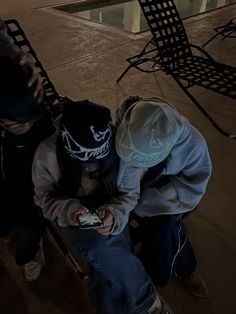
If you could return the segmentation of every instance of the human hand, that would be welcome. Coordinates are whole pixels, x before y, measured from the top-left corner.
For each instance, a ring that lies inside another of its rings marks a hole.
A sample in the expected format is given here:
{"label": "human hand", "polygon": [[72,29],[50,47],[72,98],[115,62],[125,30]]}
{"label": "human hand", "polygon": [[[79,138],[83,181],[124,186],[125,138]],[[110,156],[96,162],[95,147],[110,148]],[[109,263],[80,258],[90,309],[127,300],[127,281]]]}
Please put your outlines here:
{"label": "human hand", "polygon": [[104,208],[100,208],[98,212],[100,218],[102,219],[103,223],[103,227],[99,228],[98,231],[101,235],[109,235],[111,230],[114,223],[114,217],[112,213],[108,210]]}
{"label": "human hand", "polygon": [[[16,135],[19,135],[27,133],[31,128],[33,126],[33,122],[32,121],[24,122],[25,123],[19,122],[14,122],[8,123],[1,121],[0,122],[0,126],[9,132]],[[9,119],[8,122],[10,122]]]}
{"label": "human hand", "polygon": [[30,77],[28,83],[28,87],[31,87],[34,83],[35,85],[33,93],[33,96],[37,98],[38,102],[41,102],[43,95],[43,90],[41,78],[40,78],[38,69],[36,67],[33,60],[26,54],[22,54],[20,57],[19,62],[20,65],[26,67],[30,74]]}
{"label": "human hand", "polygon": [[89,211],[88,209],[84,207],[79,207],[81,208],[77,208],[73,211],[69,213],[68,220],[70,225],[75,226],[79,226],[78,220],[77,217],[79,215],[86,215]]}

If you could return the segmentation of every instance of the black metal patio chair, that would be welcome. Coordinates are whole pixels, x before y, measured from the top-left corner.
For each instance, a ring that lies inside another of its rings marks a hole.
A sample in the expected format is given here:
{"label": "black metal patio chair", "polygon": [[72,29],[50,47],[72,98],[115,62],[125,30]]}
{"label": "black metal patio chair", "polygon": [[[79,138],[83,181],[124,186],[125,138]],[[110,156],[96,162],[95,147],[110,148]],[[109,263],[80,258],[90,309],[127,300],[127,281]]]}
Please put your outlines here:
{"label": "black metal patio chair", "polygon": [[[128,71],[133,67],[144,72],[151,72],[164,71],[167,75],[171,75],[179,86],[198,108],[207,118],[220,133],[230,138],[236,138],[236,134],[230,134],[222,129],[218,124],[195,98],[189,90],[192,86],[199,86],[231,98],[236,99],[236,68],[216,61],[204,50],[196,45],[190,44],[182,21],[173,0],[139,0],[139,2],[152,34],[151,40],[147,43],[139,54],[128,58],[127,60],[129,64],[117,80],[118,83]],[[194,49],[199,52],[194,54]]]}
{"label": "black metal patio chair", "polygon": [[[63,107],[63,104],[67,101],[68,97],[59,95],[55,88],[53,84],[50,80],[42,64],[38,58],[27,37],[20,25],[18,21],[14,19],[4,21],[7,27],[8,34],[14,39],[14,42],[23,52],[28,53],[33,57],[36,66],[39,71],[42,81],[44,94],[43,97],[43,104],[53,119],[54,118],[59,115]],[[55,241],[72,268],[79,277],[82,278],[86,277],[85,273],[79,263],[79,259],[74,253],[66,239],[63,236],[60,231],[60,229],[56,222],[50,222],[48,229],[52,237]]]}
{"label": "black metal patio chair", "polygon": [[222,41],[223,40],[227,38],[236,38],[236,17],[233,17],[231,20],[224,25],[214,28],[215,34],[208,40],[203,44],[203,48],[204,47],[210,43],[212,41],[218,36],[221,36]]}

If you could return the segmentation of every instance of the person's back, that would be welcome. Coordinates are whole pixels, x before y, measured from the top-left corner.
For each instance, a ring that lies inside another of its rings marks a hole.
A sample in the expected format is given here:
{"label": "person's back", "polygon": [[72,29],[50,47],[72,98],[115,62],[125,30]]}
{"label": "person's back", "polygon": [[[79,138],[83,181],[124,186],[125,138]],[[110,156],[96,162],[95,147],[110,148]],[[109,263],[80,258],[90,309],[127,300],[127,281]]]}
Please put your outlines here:
{"label": "person's back", "polygon": [[[16,234],[16,264],[21,265],[26,264],[34,258],[37,252],[40,239],[46,226],[46,220],[42,218],[41,209],[36,206],[33,199],[34,192],[32,180],[32,173],[31,169],[35,151],[41,141],[52,133],[54,129],[51,122],[50,118],[45,116],[42,110],[41,106],[33,96],[32,89],[27,86],[28,76],[25,69],[6,56],[0,56],[0,63],[1,72],[0,81],[0,131],[1,161],[0,181],[1,195],[1,206],[0,213],[1,217],[0,228],[0,236],[4,236],[12,232]],[[29,271],[30,264],[25,269],[25,275],[27,280],[33,280],[40,275]]]}

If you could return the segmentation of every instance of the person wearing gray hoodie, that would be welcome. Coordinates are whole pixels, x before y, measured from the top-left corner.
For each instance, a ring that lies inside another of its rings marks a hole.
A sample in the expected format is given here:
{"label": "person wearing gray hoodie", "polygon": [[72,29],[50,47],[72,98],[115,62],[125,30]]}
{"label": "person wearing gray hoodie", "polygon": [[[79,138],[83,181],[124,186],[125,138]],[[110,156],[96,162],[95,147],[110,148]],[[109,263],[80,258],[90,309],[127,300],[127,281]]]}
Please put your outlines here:
{"label": "person wearing gray hoodie", "polygon": [[142,168],[145,172],[141,181],[141,197],[133,212],[133,217],[139,225],[133,232],[133,239],[137,242],[141,240],[142,246],[138,255],[149,275],[157,286],[164,286],[174,274],[181,278],[184,285],[192,295],[199,297],[205,297],[208,291],[203,279],[196,270],[196,260],[184,226],[183,217],[196,208],[204,194],[211,174],[211,163],[206,142],[198,130],[183,116],[178,113],[174,107],[158,97],[144,98],[132,96],[125,99],[116,111],[117,128],[116,139],[116,149],[119,156],[127,165]]}
{"label": "person wearing gray hoodie", "polygon": [[[138,202],[140,189],[140,170],[134,167],[127,167],[124,162],[120,161],[115,151],[115,130],[112,124],[110,109],[87,100],[74,102],[70,101],[65,104],[62,114],[57,121],[57,132],[41,143],[36,152],[33,167],[33,180],[35,187],[35,203],[42,208],[45,218],[57,221],[61,231],[69,240],[75,253],[85,257],[90,267],[90,295],[98,313],[105,314],[119,314],[123,313],[136,314],[158,313],[166,314],[171,312],[159,297],[151,280],[138,258],[132,253],[129,232],[127,225],[130,213]],[[96,209],[103,223],[101,227],[95,226],[91,229],[83,229],[83,220]]]}

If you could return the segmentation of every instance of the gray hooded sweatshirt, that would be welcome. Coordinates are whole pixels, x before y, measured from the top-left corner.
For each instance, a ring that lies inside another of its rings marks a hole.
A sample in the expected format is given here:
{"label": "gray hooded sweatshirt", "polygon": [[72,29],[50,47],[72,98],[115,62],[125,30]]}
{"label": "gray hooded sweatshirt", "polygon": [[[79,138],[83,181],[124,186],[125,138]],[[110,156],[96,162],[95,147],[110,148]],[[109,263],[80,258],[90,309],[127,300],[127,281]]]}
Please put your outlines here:
{"label": "gray hooded sweatshirt", "polygon": [[[97,186],[88,178],[83,182],[86,182],[82,190],[78,190],[78,198],[73,198],[65,196],[58,196],[56,193],[58,183],[60,175],[60,171],[56,154],[56,143],[59,132],[56,132],[55,134],[42,142],[39,146],[36,152],[33,164],[33,182],[35,186],[35,203],[42,208],[45,218],[52,220],[57,220],[58,224],[63,227],[69,226],[68,215],[74,210],[81,207],[80,196],[89,195]],[[113,214],[114,218],[114,224],[111,231],[111,234],[118,234],[122,232],[128,221],[130,212],[132,211],[137,204],[140,194],[140,178],[143,171],[137,168],[124,166],[126,165],[121,161],[117,180],[118,190],[116,197],[113,197],[108,203],[101,205]]]}
{"label": "gray hooded sweatshirt", "polygon": [[[171,150],[164,163],[164,167],[155,173],[155,168],[149,168],[153,172],[150,180],[145,178],[144,174],[140,200],[134,210],[138,216],[143,217],[162,215],[170,215],[188,212],[196,207],[204,194],[211,174],[212,169],[211,162],[206,142],[198,130],[183,116],[179,115],[183,123],[183,129],[177,141]],[[117,126],[118,126],[126,110],[131,106],[135,106],[126,99],[116,111]],[[152,97],[161,104],[167,102],[157,97]],[[166,183],[161,184],[162,181]]]}

